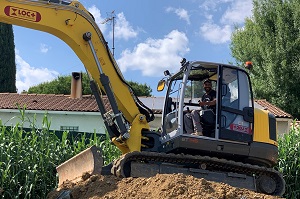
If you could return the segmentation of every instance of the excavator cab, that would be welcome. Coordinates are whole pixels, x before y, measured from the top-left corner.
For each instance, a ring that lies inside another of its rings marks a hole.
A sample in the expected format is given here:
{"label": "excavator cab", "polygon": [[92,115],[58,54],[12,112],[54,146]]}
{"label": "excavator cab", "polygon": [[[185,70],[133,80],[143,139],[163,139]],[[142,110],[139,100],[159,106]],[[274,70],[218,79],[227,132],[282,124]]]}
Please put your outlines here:
{"label": "excavator cab", "polygon": [[[168,88],[166,94],[166,101],[163,109],[162,126],[163,141],[167,142],[178,136],[195,137],[186,133],[184,122],[184,115],[192,110],[199,109],[199,113],[201,117],[201,122],[206,139],[210,139],[217,140],[222,139],[240,142],[245,144],[251,142],[253,139],[252,133],[254,116],[254,108],[252,94],[248,74],[242,69],[234,66],[215,63],[201,62],[198,61],[194,62],[187,62],[183,64],[181,69],[178,73],[169,76],[166,82]],[[211,80],[213,89],[217,92],[217,102],[215,110],[209,109],[205,107],[199,108],[199,101],[204,93],[202,85],[205,79]]]}
{"label": "excavator cab", "polygon": [[[200,61],[188,62],[182,62],[180,71],[172,75],[167,71],[167,77],[160,81],[159,85],[160,90],[167,86],[165,101],[162,114],[161,143],[161,151],[168,153],[181,153],[213,156],[219,157],[267,166],[269,167],[275,165],[278,154],[276,138],[276,124],[274,124],[274,117],[269,113],[264,114],[270,125],[266,130],[260,123],[254,124],[254,117],[262,111],[254,108],[252,90],[248,73],[243,69],[239,67],[225,64],[213,63]],[[203,131],[203,136],[188,134],[185,129],[184,116],[187,112],[196,109],[200,109],[198,100],[199,101],[204,92],[202,85],[205,79],[211,80],[213,89],[216,90],[216,106],[215,110],[202,108],[199,112]],[[264,153],[260,152],[264,149]]]}

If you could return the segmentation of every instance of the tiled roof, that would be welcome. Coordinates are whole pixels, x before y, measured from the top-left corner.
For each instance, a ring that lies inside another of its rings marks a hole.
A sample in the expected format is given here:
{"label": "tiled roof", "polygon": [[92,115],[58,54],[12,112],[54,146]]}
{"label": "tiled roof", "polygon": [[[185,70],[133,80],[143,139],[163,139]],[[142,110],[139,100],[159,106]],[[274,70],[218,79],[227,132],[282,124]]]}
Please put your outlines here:
{"label": "tiled roof", "polygon": [[[25,104],[27,110],[37,110],[60,111],[67,111],[90,112],[99,112],[99,110],[94,96],[88,95],[83,95],[82,98],[75,98],[77,99],[70,98],[70,95],[39,94],[28,94],[6,93],[0,93],[0,109],[17,109],[17,105],[18,103],[22,109]],[[265,109],[269,110],[272,113],[278,118],[294,118],[289,114],[287,113],[263,99],[264,100],[255,100],[256,103]],[[139,99],[147,106],[154,111],[154,113],[158,114],[162,113],[163,100],[162,102],[160,97],[140,97]],[[110,110],[110,105],[106,96],[103,96],[103,100],[105,105],[106,110]]]}
{"label": "tiled roof", "polygon": [[263,99],[259,100],[256,100],[254,101],[265,109],[269,111],[275,115],[275,117],[280,118],[293,118],[293,116],[285,112],[279,108],[273,105],[267,101],[265,100],[267,99]]}
{"label": "tiled roof", "polygon": [[6,93],[0,93],[0,109],[17,109],[17,103],[22,109],[25,104],[27,110],[37,110],[60,111],[67,111],[90,112],[98,112],[98,107],[96,101],[94,97],[90,95],[84,96],[81,98],[73,99],[68,95],[41,94],[28,94]]}

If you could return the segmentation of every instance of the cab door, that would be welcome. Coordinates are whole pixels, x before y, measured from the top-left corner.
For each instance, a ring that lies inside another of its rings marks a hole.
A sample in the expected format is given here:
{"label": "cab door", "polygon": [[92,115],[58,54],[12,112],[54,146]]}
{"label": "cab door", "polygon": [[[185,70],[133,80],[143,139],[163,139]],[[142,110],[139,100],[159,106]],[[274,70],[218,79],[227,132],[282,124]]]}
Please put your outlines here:
{"label": "cab door", "polygon": [[251,87],[249,81],[249,76],[245,71],[238,68],[228,66],[220,65],[219,68],[219,75],[220,79],[218,89],[219,93],[218,102],[218,114],[219,138],[222,139],[241,142],[251,142],[253,139],[253,129],[254,113]]}

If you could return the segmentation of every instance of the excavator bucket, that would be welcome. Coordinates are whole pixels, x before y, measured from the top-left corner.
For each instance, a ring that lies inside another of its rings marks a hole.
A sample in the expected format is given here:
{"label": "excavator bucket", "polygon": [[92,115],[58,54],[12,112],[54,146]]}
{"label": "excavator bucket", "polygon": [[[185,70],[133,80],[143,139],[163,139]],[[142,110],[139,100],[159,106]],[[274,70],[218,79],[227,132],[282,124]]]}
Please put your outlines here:
{"label": "excavator bucket", "polygon": [[75,183],[76,182],[80,181],[82,179],[84,180],[90,176],[96,174],[101,174],[103,163],[102,153],[100,149],[95,146],[93,146],[85,150],[58,166],[56,169],[58,173],[59,177],[59,185],[63,184],[63,182],[67,181],[67,180]]}

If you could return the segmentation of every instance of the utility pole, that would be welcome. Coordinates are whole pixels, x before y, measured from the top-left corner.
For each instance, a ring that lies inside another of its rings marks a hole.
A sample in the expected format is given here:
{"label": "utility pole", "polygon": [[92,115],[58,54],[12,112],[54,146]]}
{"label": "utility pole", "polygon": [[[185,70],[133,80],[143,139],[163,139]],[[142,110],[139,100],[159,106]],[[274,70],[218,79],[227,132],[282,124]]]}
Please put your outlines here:
{"label": "utility pole", "polygon": [[112,38],[113,42],[113,46],[112,48],[113,52],[112,53],[114,57],[114,52],[115,48],[114,43],[114,34],[115,20],[116,16],[114,12],[116,11],[113,11],[109,14],[111,15],[102,22],[101,23],[101,24],[105,24],[109,22],[112,22],[113,30],[112,28],[113,40]]}

